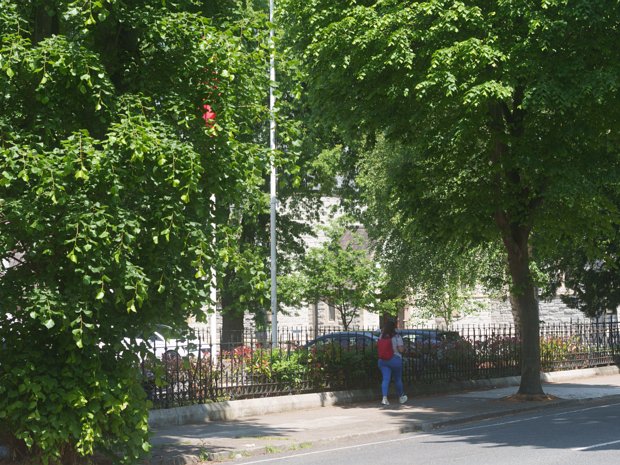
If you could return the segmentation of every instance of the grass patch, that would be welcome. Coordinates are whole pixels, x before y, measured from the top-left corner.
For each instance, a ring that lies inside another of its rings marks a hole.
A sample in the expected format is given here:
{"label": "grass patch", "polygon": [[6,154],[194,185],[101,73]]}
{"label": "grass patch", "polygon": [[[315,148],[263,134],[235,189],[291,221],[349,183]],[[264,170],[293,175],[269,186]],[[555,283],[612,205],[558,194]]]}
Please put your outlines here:
{"label": "grass patch", "polygon": [[294,444],[289,447],[289,450],[292,451],[304,449],[307,449],[313,446],[311,442],[303,442],[305,443]]}
{"label": "grass patch", "polygon": [[246,457],[250,457],[251,455],[249,452],[245,451],[234,451],[236,452],[231,452],[228,457],[231,460],[233,460],[237,458]]}
{"label": "grass patch", "polygon": [[284,448],[281,447],[268,445],[265,448],[266,453],[271,454],[279,453],[284,451]]}
{"label": "grass patch", "polygon": [[198,457],[200,461],[211,461],[211,453],[207,450],[203,448],[200,448],[199,452]]}

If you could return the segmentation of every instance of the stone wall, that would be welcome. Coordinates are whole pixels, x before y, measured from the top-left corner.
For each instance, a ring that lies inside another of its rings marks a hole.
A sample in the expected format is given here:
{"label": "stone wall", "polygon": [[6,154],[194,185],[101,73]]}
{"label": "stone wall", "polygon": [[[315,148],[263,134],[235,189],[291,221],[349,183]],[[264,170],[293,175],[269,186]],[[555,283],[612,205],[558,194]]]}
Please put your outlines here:
{"label": "stone wall", "polygon": [[[482,309],[474,313],[458,318],[454,319],[454,325],[510,325],[514,323],[509,301],[502,299],[496,299],[486,296],[477,296],[472,298],[481,305]],[[569,307],[560,300],[559,296],[549,301],[539,301],[540,321],[546,323],[568,323],[578,321],[589,321],[589,318],[584,315],[581,311]],[[434,320],[419,321],[416,323],[431,326],[435,325],[442,326],[443,320],[433,319]],[[416,320],[412,316],[409,323]]]}

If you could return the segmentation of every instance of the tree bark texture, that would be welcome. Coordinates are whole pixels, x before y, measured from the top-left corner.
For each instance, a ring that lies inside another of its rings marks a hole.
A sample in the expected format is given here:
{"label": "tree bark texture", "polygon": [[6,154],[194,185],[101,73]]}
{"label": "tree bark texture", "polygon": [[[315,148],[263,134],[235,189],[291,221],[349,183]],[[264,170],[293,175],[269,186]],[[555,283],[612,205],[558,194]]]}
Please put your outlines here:
{"label": "tree bark texture", "polygon": [[234,294],[230,291],[230,287],[224,286],[221,292],[222,314],[222,323],[221,350],[231,350],[236,347],[243,345],[244,331],[244,316],[243,312],[236,309],[234,303],[236,298]]}
{"label": "tree bark texture", "polygon": [[510,235],[504,230],[503,240],[507,250],[510,274],[512,279],[511,300],[515,305],[518,313],[520,323],[518,327],[521,344],[521,380],[518,395],[529,397],[544,396],[540,375],[540,341],[539,332],[540,328],[538,299],[536,297],[536,289],[530,275],[529,266],[529,254],[528,249],[529,229],[525,227],[512,226],[508,228]]}
{"label": "tree bark texture", "polygon": [[40,4],[35,6],[33,14],[33,23],[34,23],[32,39],[33,43],[37,44],[41,41],[51,36],[59,33],[59,22],[57,13],[49,7]]}

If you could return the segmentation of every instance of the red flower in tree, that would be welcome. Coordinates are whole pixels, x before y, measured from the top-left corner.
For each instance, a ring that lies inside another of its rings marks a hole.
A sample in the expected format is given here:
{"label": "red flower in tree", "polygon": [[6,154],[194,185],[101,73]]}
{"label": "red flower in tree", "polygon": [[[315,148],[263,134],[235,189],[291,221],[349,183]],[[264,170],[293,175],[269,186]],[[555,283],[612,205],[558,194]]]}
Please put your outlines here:
{"label": "red flower in tree", "polygon": [[213,128],[215,124],[216,114],[213,110],[210,105],[204,103],[203,108],[204,112],[202,117],[205,121],[207,128]]}

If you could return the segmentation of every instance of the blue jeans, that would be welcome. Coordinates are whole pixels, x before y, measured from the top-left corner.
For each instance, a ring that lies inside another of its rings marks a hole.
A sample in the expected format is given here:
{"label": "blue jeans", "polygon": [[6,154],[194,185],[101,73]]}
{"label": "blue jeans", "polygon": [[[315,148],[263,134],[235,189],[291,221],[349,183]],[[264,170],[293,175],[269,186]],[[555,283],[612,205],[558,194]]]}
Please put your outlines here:
{"label": "blue jeans", "polygon": [[381,387],[383,396],[387,396],[389,384],[392,376],[399,396],[404,395],[404,389],[402,379],[402,374],[403,368],[402,357],[395,355],[389,360],[385,360],[379,359],[378,366],[382,374],[382,382]]}

